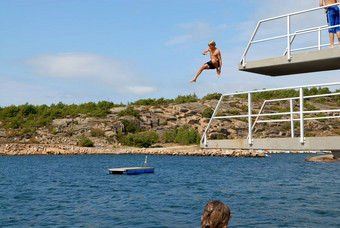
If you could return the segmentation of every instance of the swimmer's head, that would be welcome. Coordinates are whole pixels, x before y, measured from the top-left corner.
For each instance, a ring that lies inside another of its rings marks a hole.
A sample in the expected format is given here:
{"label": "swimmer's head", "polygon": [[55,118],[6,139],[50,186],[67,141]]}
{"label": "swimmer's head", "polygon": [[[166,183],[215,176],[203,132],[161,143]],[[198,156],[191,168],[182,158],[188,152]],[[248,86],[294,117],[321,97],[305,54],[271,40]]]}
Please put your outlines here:
{"label": "swimmer's head", "polygon": [[226,205],[220,201],[216,200],[215,200],[208,202],[204,209],[204,211],[201,217],[201,228],[227,228],[228,226],[229,221],[231,218],[230,208]]}
{"label": "swimmer's head", "polygon": [[215,41],[211,40],[208,44],[210,46],[216,46],[216,45]]}

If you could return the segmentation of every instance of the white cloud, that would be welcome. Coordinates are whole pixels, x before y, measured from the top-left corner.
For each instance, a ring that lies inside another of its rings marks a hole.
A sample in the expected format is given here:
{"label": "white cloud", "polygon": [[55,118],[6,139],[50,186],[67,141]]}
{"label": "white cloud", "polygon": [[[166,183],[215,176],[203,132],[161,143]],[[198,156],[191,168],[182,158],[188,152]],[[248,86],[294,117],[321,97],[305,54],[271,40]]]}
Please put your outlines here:
{"label": "white cloud", "polygon": [[188,23],[184,23],[176,26],[181,30],[183,30],[183,34],[175,36],[173,38],[166,42],[166,45],[173,45],[180,44],[188,42],[197,41],[211,37],[215,35],[220,31],[226,27],[225,25],[219,25],[212,27],[210,23],[202,22],[192,22]]}
{"label": "white cloud", "polygon": [[68,94],[61,90],[57,90],[50,87],[34,83],[26,82],[22,80],[8,79],[4,76],[0,76],[1,80],[0,85],[1,96],[0,97],[0,106],[4,106],[17,105],[28,103],[39,104],[44,104],[57,103],[60,101],[68,102],[68,101],[72,100],[72,95]]}
{"label": "white cloud", "polygon": [[144,95],[152,93],[156,91],[156,88],[155,87],[147,86],[127,86],[126,90],[137,95]]}
{"label": "white cloud", "polygon": [[67,54],[49,55],[40,55],[25,60],[24,62],[27,66],[31,67],[34,73],[43,77],[64,78],[77,78],[93,83],[97,83],[101,85],[108,86],[116,88],[119,93],[132,93],[138,95],[142,93],[145,94],[155,92],[156,88],[142,81],[142,75],[134,71],[132,64],[127,61],[125,61],[95,54],[71,53],[65,53]]}

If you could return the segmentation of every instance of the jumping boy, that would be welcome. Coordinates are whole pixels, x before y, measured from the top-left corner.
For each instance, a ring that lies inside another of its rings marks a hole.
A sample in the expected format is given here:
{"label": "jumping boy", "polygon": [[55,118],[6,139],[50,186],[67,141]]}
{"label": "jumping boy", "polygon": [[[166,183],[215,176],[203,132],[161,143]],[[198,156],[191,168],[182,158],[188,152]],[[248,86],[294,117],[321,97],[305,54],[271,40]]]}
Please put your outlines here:
{"label": "jumping boy", "polygon": [[210,52],[211,61],[210,61],[206,63],[202,66],[200,68],[195,76],[190,82],[196,82],[197,77],[200,75],[203,70],[208,69],[216,69],[217,73],[217,77],[220,77],[222,64],[222,60],[220,51],[216,47],[216,43],[212,40],[208,43],[209,47],[209,48],[201,53],[206,56],[207,52]]}

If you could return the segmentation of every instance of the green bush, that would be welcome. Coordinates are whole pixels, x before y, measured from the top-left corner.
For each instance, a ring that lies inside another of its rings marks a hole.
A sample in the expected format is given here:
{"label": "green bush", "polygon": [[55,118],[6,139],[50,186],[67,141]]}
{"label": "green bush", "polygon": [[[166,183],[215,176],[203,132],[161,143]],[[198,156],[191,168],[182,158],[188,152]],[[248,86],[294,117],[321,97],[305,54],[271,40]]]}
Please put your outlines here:
{"label": "green bush", "polygon": [[[257,93],[253,93],[252,96],[252,100],[255,101],[272,99],[279,98],[295,97],[299,96],[299,91],[292,89],[287,89],[289,90],[270,91],[265,91]],[[248,98],[248,94],[243,94],[239,95],[235,95],[235,97],[246,99]]]}
{"label": "green bush", "polygon": [[24,117],[28,117],[26,116],[37,114],[37,112],[38,112],[36,107],[32,105],[28,105],[27,103],[20,108],[21,110],[20,109],[21,115]]}
{"label": "green bush", "polygon": [[49,127],[54,119],[61,118],[71,117],[75,117],[81,114],[85,114],[86,116],[99,118],[104,117],[109,113],[112,107],[122,106],[122,104],[116,106],[113,102],[101,101],[97,103],[91,102],[77,105],[73,104],[71,105],[63,104],[61,101],[57,104],[35,106],[27,103],[23,105],[17,106],[11,105],[13,106],[5,107],[0,109],[0,121],[4,122],[3,127],[6,128],[11,128],[16,129],[28,127],[40,127],[45,126]]}
{"label": "green bush", "polygon": [[133,106],[128,106],[127,108],[119,112],[117,115],[121,117],[122,116],[133,116],[137,118],[141,117],[140,116],[140,115],[139,111],[134,109]]}
{"label": "green bush", "polygon": [[156,106],[172,103],[175,101],[173,99],[169,99],[159,98],[159,99],[155,100],[157,99],[142,99],[138,100],[131,104],[133,105],[150,106]]}
{"label": "green bush", "polygon": [[36,133],[36,129],[32,128],[24,128],[20,131],[20,135],[30,135]]}
{"label": "green bush", "polygon": [[240,111],[236,110],[228,110],[228,114],[229,113],[233,115],[240,115]]}
{"label": "green bush", "polygon": [[125,145],[127,146],[131,146],[143,148],[147,148],[154,144],[158,142],[159,138],[159,135],[155,132],[148,131],[150,132],[139,132],[134,134],[130,134],[121,138],[121,142]]}
{"label": "green bush", "polygon": [[83,136],[78,142],[77,145],[83,147],[93,147],[94,145],[94,143],[88,138]]}
{"label": "green bush", "polygon": [[304,105],[304,106],[308,112],[309,111],[319,110],[321,110],[315,107],[315,106],[311,104],[306,102]]}
{"label": "green bush", "polygon": [[[299,97],[299,90],[291,89],[286,89],[288,90],[270,91],[266,91],[258,93],[253,93],[252,95],[252,99],[253,101],[264,100],[279,98],[298,97]],[[321,94],[328,94],[332,92],[326,87],[320,88],[312,87],[310,88],[304,88],[303,91],[304,96],[316,95]],[[240,95],[235,95],[235,96],[240,98],[247,99],[248,95],[249,94],[242,94]],[[323,102],[325,101],[321,98],[319,101]]]}
{"label": "green bush", "polygon": [[105,136],[105,134],[104,130],[96,128],[93,129],[92,128],[90,133],[92,137],[101,137]]}
{"label": "green bush", "polygon": [[214,110],[211,108],[209,107],[205,109],[202,113],[202,117],[207,118],[211,118],[211,117],[213,114]]}
{"label": "green bush", "polygon": [[240,109],[244,112],[248,112],[248,107],[246,106],[240,106]]}
{"label": "green bush", "polygon": [[213,94],[208,94],[201,99],[203,100],[219,100],[222,95],[221,93],[211,93]]}
{"label": "green bush", "polygon": [[189,126],[185,126],[181,128],[176,128],[170,131],[166,131],[164,135],[164,142],[167,143],[178,143],[184,145],[194,144],[198,144],[200,141],[200,137],[197,131],[198,130],[190,129],[187,127]]}
{"label": "green bush", "polygon": [[197,98],[196,94],[188,94],[190,95],[180,96],[179,96],[174,100],[175,104],[180,104],[194,102],[198,101],[198,96]]}
{"label": "green bush", "polygon": [[131,133],[135,133],[139,131],[140,131],[140,130],[134,122],[124,119],[123,118],[122,122],[124,126],[124,133],[126,134]]}

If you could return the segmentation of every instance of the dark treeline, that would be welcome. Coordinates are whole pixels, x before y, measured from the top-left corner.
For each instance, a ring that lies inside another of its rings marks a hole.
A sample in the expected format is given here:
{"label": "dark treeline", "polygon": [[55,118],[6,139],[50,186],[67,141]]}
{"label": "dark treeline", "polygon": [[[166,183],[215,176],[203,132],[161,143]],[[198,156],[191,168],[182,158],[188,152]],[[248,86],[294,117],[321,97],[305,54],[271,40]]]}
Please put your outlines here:
{"label": "dark treeline", "polygon": [[[293,89],[289,89],[285,90],[271,91],[266,91],[252,94],[252,99],[255,101],[269,99],[285,98],[292,97],[299,97],[299,90]],[[313,87],[309,89],[304,87],[303,92],[304,96],[319,95],[324,94],[328,94],[333,93],[329,90],[330,89],[326,87],[320,88],[322,87],[316,88],[318,87]],[[243,94],[241,95],[236,95],[236,97],[238,97],[246,99],[248,98],[248,94]],[[336,93],[340,92],[340,89],[339,89],[335,91]],[[336,99],[339,99],[339,96],[335,96]]]}
{"label": "dark treeline", "polygon": [[3,123],[3,127],[8,129],[9,128],[14,129],[32,127],[37,127],[48,126],[54,119],[80,116],[78,115],[83,114],[89,117],[98,117],[96,118],[104,117],[108,114],[110,109],[114,107],[121,106],[113,103],[113,102],[101,101],[97,103],[91,102],[77,105],[73,104],[69,105],[59,102],[58,104],[53,104],[49,106],[45,105],[38,105],[26,104],[17,106],[13,105],[7,107],[1,108],[0,106],[0,119]]}

